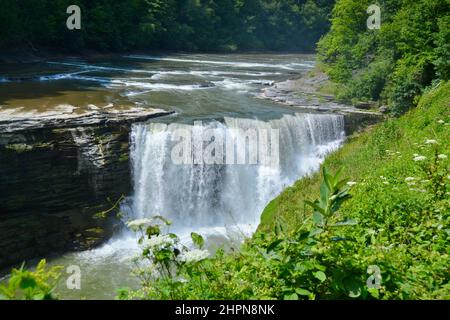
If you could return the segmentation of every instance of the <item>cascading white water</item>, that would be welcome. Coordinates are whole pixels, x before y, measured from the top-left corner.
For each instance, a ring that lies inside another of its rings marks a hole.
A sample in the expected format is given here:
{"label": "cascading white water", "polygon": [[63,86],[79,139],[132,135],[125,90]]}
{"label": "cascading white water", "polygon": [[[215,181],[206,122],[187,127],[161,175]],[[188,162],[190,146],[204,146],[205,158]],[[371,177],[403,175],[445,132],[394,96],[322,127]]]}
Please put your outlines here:
{"label": "cascading white water", "polygon": [[326,154],[336,149],[344,140],[344,118],[339,115],[311,114],[284,115],[281,119],[267,121],[233,118],[225,118],[224,123],[211,122],[203,126],[223,130],[232,128],[246,130],[250,129],[279,129],[279,163],[276,167],[263,165],[208,165],[204,164],[188,165],[175,164],[170,157],[174,146],[173,133],[180,128],[195,131],[197,126],[175,124],[167,125],[155,123],[134,125],[132,133],[132,149],[131,153],[134,178],[134,193],[130,210],[133,219],[161,215],[172,221],[177,232],[200,230],[204,233],[226,233],[231,230],[238,230],[246,235],[251,234],[258,225],[261,212],[270,200],[277,196],[284,188],[295,182],[298,178],[318,169]]}

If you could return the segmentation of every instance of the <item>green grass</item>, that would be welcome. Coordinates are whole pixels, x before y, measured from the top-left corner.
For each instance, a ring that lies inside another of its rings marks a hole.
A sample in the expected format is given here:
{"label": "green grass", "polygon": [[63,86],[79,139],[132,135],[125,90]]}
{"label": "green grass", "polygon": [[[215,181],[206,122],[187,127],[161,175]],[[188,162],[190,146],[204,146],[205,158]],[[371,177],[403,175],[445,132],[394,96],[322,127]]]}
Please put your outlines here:
{"label": "green grass", "polygon": [[[342,167],[344,168],[343,175],[353,181],[365,183],[376,180],[380,180],[380,175],[394,179],[402,179],[415,174],[416,169],[412,160],[415,153],[419,154],[420,150],[416,144],[421,145],[428,139],[440,140],[441,152],[449,156],[450,124],[450,84],[447,82],[432,90],[423,97],[418,107],[399,119],[393,119],[368,129],[363,133],[349,137],[346,144],[339,150],[328,157],[324,163],[332,172]],[[272,228],[275,221],[283,221],[288,226],[295,226],[311,213],[304,205],[304,200],[312,200],[318,196],[322,176],[318,173],[298,181],[291,187],[286,190],[266,207],[262,215],[260,230],[268,230]],[[445,121],[447,125],[438,123],[439,120]],[[349,208],[353,205],[351,200],[348,204]],[[364,191],[357,188],[354,192]]]}
{"label": "green grass", "polygon": [[[338,214],[339,219],[357,221],[357,225],[334,231],[334,237],[348,240],[336,243],[327,243],[310,261],[320,261],[320,266],[326,266],[327,279],[332,278],[326,288],[312,287],[316,298],[333,297],[344,298],[334,289],[338,286],[345,291],[346,284],[342,284],[338,272],[362,293],[359,298],[396,299],[450,299],[450,190],[450,143],[450,84],[447,82],[425,92],[417,108],[398,119],[392,119],[371,128],[361,134],[350,137],[347,143],[338,151],[328,157],[324,164],[331,172],[343,167],[343,176],[356,183],[351,190],[352,198],[341,207]],[[281,232],[289,239],[294,240],[300,230],[311,221],[311,210],[305,206],[305,200],[311,201],[318,198],[322,177],[319,173],[299,181],[270,203],[263,213],[259,230],[253,241],[258,242],[258,237]],[[379,266],[383,278],[381,290],[366,290],[364,274],[370,265]],[[349,291],[349,298],[354,293]]]}

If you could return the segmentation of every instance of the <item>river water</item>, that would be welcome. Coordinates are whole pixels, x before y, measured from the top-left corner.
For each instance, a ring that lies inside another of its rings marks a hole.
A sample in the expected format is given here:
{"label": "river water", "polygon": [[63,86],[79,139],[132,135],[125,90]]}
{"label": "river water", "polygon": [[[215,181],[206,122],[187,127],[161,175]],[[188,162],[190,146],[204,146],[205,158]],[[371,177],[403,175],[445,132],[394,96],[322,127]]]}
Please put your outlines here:
{"label": "river water", "polygon": [[[134,125],[132,131],[131,163],[133,174],[133,192],[123,204],[122,209],[128,220],[162,215],[173,222],[172,230],[186,240],[191,231],[201,233],[211,245],[234,245],[252,234],[256,229],[264,207],[285,188],[301,177],[318,169],[326,154],[338,148],[344,138],[344,121],[342,116],[306,113],[258,98],[263,87],[304,74],[314,67],[314,56],[291,54],[240,54],[228,55],[206,54],[178,54],[174,55],[129,55],[118,58],[82,60],[75,59],[55,60],[37,64],[21,70],[12,69],[0,77],[0,117],[48,112],[81,112],[92,109],[114,108],[155,107],[177,111],[174,115]],[[79,265],[82,271],[82,290],[68,290],[63,281],[58,289],[64,299],[113,299],[118,288],[138,286],[137,282],[130,274],[133,268],[131,258],[139,252],[135,235],[123,230],[101,248],[85,252],[68,254],[50,261],[54,265]],[[269,149],[279,151],[278,161],[270,165],[258,163],[230,164],[181,164],[173,162],[174,136],[181,130],[191,133],[208,129],[224,135],[231,131],[246,141],[245,130],[254,129],[258,132],[277,132],[278,140],[268,140]]]}

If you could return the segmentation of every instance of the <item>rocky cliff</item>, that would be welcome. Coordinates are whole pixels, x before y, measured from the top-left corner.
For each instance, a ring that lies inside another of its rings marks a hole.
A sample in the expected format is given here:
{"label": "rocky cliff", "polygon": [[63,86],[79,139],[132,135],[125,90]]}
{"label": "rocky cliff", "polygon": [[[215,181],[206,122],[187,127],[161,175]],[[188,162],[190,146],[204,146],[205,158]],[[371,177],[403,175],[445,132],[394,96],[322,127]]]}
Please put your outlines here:
{"label": "rocky cliff", "polygon": [[10,266],[31,258],[43,257],[53,253],[71,250],[82,250],[94,247],[110,237],[119,222],[112,216],[104,216],[97,214],[112,207],[122,196],[130,194],[129,135],[132,123],[167,114],[161,110],[140,111],[136,112],[108,113],[99,113],[70,117],[45,117],[38,119],[11,119],[7,121],[0,121],[0,268]]}

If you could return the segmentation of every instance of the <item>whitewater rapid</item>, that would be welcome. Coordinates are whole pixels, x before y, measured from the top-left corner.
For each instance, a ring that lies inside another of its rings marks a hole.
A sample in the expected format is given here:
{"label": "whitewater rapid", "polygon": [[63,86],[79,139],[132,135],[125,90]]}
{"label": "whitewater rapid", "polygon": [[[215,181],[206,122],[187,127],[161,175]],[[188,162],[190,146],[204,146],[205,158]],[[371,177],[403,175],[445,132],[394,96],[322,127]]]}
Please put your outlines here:
{"label": "whitewater rapid", "polygon": [[[285,115],[278,119],[267,121],[239,118],[225,118],[223,122],[213,121],[203,124],[205,130],[213,128],[217,130],[240,129],[246,130],[250,128],[279,130],[279,162],[276,166],[255,164],[235,165],[224,164],[216,165],[176,165],[171,157],[173,148],[176,143],[172,138],[175,132],[180,129],[195,131],[197,126],[184,124],[143,123],[134,125],[132,129],[132,138],[131,159],[133,175],[133,193],[122,205],[125,221],[162,216],[173,223],[170,230],[178,235],[188,245],[190,232],[197,232],[213,245],[237,244],[253,234],[260,222],[260,216],[267,204],[289,186],[302,177],[317,171],[327,155],[340,147],[345,140],[344,117],[340,115],[295,113],[291,115]],[[132,254],[139,252],[136,235],[129,231],[125,230],[100,248],[84,253],[90,259],[102,260],[106,256],[114,256],[120,261],[127,261]]]}
{"label": "whitewater rapid", "polygon": [[[174,132],[181,128],[192,131],[196,130],[195,126],[174,124],[168,125],[155,123],[149,124],[136,124],[132,130],[132,146],[131,155],[133,170],[134,191],[130,201],[129,214],[132,219],[145,218],[160,215],[173,222],[175,231],[185,234],[194,231],[203,231],[206,236],[219,232],[225,236],[229,230],[233,236],[237,233],[248,237],[257,228],[263,208],[286,187],[291,185],[299,178],[317,170],[326,155],[340,146],[344,138],[344,119],[341,115],[307,114],[299,114],[285,115],[280,119],[265,121],[237,118],[225,118],[223,122],[213,121],[202,125],[206,128],[225,131],[229,129],[243,129],[235,132],[243,133],[255,127],[258,131],[276,129],[279,133],[279,163],[275,165],[255,164],[228,164],[210,165],[206,164],[186,165],[174,164],[171,155],[175,144],[173,137]],[[275,142],[269,139],[269,144]]]}

